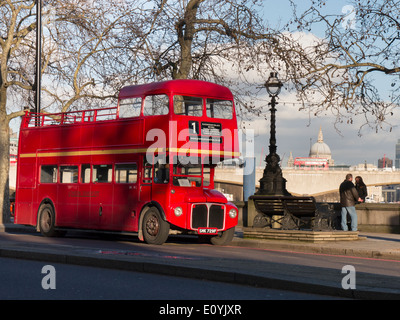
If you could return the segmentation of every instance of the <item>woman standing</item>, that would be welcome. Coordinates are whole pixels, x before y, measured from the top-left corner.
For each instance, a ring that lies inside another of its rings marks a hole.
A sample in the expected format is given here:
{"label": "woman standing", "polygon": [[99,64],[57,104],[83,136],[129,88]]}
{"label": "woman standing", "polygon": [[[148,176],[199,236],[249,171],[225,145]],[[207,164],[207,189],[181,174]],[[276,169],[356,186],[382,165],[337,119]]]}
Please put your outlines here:
{"label": "woman standing", "polygon": [[360,176],[358,176],[355,178],[356,182],[355,186],[360,198],[362,199],[362,202],[365,202],[365,200],[368,194],[367,191],[367,187],[363,181],[362,177]]}

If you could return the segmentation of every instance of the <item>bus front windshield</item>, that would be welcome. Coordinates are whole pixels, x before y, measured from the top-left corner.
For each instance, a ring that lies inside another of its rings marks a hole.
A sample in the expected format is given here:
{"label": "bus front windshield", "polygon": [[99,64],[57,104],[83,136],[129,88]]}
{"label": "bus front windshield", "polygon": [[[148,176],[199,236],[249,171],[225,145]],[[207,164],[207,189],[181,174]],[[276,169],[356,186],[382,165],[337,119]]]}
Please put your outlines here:
{"label": "bus front windshield", "polygon": [[210,185],[210,166],[203,166],[200,158],[187,158],[181,159],[181,157],[176,157],[173,166],[173,185],[177,186],[190,187],[198,187],[202,186],[207,187]]}

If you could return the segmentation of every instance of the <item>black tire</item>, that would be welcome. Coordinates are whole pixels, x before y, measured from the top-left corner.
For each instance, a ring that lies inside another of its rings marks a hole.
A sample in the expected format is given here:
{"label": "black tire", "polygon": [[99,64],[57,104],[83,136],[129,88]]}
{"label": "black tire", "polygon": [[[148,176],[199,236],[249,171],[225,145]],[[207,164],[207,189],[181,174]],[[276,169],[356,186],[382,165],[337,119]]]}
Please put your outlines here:
{"label": "black tire", "polygon": [[151,208],[147,210],[144,216],[142,226],[143,236],[146,243],[151,244],[161,245],[167,240],[169,233],[170,226],[169,223],[163,220],[159,211],[155,208]]}
{"label": "black tire", "polygon": [[211,236],[210,239],[211,244],[216,245],[225,245],[232,241],[235,232],[235,228],[234,227],[232,228],[227,230],[219,233],[219,234],[215,236]]}
{"label": "black tire", "polygon": [[55,228],[55,213],[52,205],[48,203],[45,203],[40,206],[39,210],[38,219],[38,228],[42,235],[46,236],[47,237],[51,237],[56,236],[57,232]]}

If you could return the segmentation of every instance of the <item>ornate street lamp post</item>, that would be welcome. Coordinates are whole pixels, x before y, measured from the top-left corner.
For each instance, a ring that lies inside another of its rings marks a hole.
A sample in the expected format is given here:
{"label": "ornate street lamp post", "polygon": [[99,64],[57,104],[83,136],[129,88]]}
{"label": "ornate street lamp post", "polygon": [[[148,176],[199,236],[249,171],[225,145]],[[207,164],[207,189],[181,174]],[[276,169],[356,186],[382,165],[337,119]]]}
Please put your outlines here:
{"label": "ornate street lamp post", "polygon": [[276,98],[279,94],[283,85],[281,81],[279,80],[277,72],[271,72],[269,77],[265,84],[268,93],[271,98],[270,107],[271,117],[270,121],[271,121],[270,127],[269,154],[265,157],[266,165],[263,173],[263,177],[259,180],[260,184],[260,188],[256,195],[265,195],[286,196],[290,195],[286,189],[286,179],[283,178],[281,169],[279,165],[280,161],[280,157],[276,152],[277,148],[276,143],[276,124],[275,126],[276,119],[275,115],[277,102],[276,103]]}
{"label": "ornate street lamp post", "polygon": [[36,29],[36,64],[35,81],[34,85],[35,95],[35,112],[40,114],[41,108],[41,69],[42,65],[41,60],[42,36],[42,0],[36,0],[36,24],[37,22]]}

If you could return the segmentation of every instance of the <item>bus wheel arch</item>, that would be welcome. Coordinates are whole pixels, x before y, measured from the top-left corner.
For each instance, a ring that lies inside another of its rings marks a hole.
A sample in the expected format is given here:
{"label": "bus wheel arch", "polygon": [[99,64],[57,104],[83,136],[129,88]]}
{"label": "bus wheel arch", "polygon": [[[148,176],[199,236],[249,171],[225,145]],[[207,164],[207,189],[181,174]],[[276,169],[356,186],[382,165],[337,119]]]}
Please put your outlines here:
{"label": "bus wheel arch", "polygon": [[168,222],[166,221],[164,213],[162,209],[155,205],[150,204],[142,210],[139,221],[138,229],[138,235],[140,240],[145,242],[149,244],[155,244],[159,245],[164,243],[168,238],[170,226]]}

